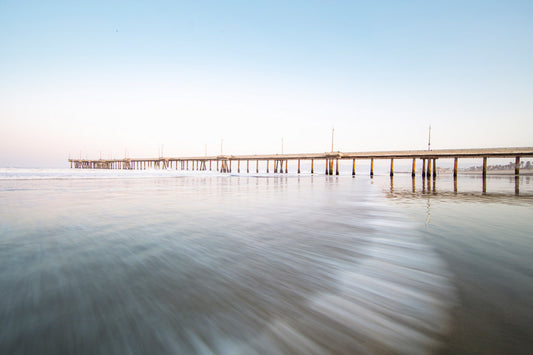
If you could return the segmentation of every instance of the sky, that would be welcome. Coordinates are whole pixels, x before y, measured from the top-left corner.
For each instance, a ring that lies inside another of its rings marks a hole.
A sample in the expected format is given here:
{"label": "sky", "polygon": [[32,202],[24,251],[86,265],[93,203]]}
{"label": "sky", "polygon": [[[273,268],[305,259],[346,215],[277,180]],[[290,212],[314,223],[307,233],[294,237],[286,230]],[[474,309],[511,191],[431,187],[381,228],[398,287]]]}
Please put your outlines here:
{"label": "sky", "polygon": [[335,129],[334,150],[348,152],[386,150],[427,149],[429,125],[432,149],[533,146],[533,1],[209,1],[0,1],[0,167],[68,167],[67,158],[90,158],[157,157],[162,150],[164,156],[196,156],[226,154],[259,154],[282,153],[296,153],[331,151],[331,130]]}

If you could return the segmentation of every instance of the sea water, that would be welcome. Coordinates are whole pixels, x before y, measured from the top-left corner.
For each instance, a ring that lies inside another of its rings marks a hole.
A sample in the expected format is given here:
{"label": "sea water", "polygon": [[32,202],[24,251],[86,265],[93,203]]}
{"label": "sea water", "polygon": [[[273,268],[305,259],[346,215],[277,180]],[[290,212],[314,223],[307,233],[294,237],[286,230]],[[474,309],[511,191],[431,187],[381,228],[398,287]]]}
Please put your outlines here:
{"label": "sea water", "polygon": [[528,295],[533,294],[532,187],[527,177],[521,177],[518,194],[514,179],[490,178],[484,188],[477,177],[461,177],[455,187],[452,180],[441,176],[433,182],[407,176],[385,177],[274,174],[226,175],[201,172],[26,169],[0,169],[0,353],[134,353],[263,354],[384,353],[419,354],[441,352],[485,353],[522,352],[532,348],[533,303]]}

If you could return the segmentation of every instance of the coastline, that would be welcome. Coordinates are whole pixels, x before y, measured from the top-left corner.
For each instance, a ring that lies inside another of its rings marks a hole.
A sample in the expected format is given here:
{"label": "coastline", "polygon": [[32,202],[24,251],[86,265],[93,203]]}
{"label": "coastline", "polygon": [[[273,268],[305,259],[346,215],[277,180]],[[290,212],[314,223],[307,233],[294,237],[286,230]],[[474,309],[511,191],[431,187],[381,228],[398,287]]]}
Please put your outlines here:
{"label": "coastline", "polygon": [[[509,176],[515,176],[515,171],[513,170],[488,170],[487,175]],[[460,175],[482,175],[482,171],[458,171],[459,176]],[[529,169],[528,170],[524,169],[521,169],[519,175],[517,176],[533,176],[533,170]],[[445,172],[447,173],[442,173],[445,174],[452,174],[452,172]]]}
{"label": "coastline", "polygon": [[[487,170],[487,176],[511,176],[509,177],[515,176],[514,170]],[[458,176],[462,175],[477,176],[477,175],[482,176],[482,170],[478,171],[458,171]],[[454,171],[450,170],[438,170],[436,175],[448,176],[452,176]],[[531,169],[526,170],[522,168],[518,176],[533,176],[533,170]],[[395,174],[399,173],[402,174],[411,174],[411,171],[395,171]],[[417,170],[416,177],[421,176],[422,172]]]}

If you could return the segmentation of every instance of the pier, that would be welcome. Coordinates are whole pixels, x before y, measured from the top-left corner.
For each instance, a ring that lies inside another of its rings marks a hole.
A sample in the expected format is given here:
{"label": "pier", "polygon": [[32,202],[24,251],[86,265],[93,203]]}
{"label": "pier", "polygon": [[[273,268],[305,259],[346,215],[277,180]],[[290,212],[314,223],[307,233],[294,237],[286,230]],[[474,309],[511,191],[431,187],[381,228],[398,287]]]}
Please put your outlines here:
{"label": "pier", "polygon": [[356,175],[355,160],[366,160],[370,162],[370,175],[374,176],[374,159],[390,160],[390,176],[394,176],[394,159],[412,159],[412,166],[411,175],[415,177],[417,159],[421,164],[421,174],[425,177],[435,177],[437,173],[437,159],[453,159],[453,174],[456,178],[458,171],[458,160],[462,158],[478,158],[482,160],[482,175],[487,176],[487,163],[489,158],[515,158],[515,175],[520,175],[520,160],[524,157],[533,157],[533,147],[518,147],[510,148],[454,149],[358,152],[337,152],[298,154],[242,155],[226,155],[195,157],[126,158],[122,159],[100,159],[96,160],[84,159],[69,159],[71,168],[84,169],[126,169],[130,170],[163,169],[210,171],[215,170],[222,173],[244,172],[244,163],[246,167],[246,173],[250,173],[250,163],[255,163],[255,173],[259,173],[259,162],[266,162],[266,173],[270,173],[270,162],[272,162],[272,173],[288,173],[288,161],[297,161],[297,174],[301,173],[301,161],[310,161],[310,173],[314,174],[316,161],[323,162],[325,169],[325,175],[339,175],[339,160],[352,160],[352,176]]}

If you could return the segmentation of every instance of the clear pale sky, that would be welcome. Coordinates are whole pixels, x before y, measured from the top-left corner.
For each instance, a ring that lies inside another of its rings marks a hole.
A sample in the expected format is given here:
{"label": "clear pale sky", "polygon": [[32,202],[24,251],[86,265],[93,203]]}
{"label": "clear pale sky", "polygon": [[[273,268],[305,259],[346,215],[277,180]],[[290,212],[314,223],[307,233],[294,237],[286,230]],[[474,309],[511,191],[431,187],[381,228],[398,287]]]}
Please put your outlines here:
{"label": "clear pale sky", "polygon": [[428,125],[432,125],[432,148],[457,148],[533,146],[533,1],[183,1],[0,1],[0,167],[19,166],[66,167],[68,156],[96,158],[125,157],[156,157],[163,143],[165,156],[205,155],[220,154],[220,141],[224,138],[224,154],[280,153],[283,136],[285,153],[330,151],[331,129],[335,126],[335,150],[356,151],[400,149],[427,149]]}

